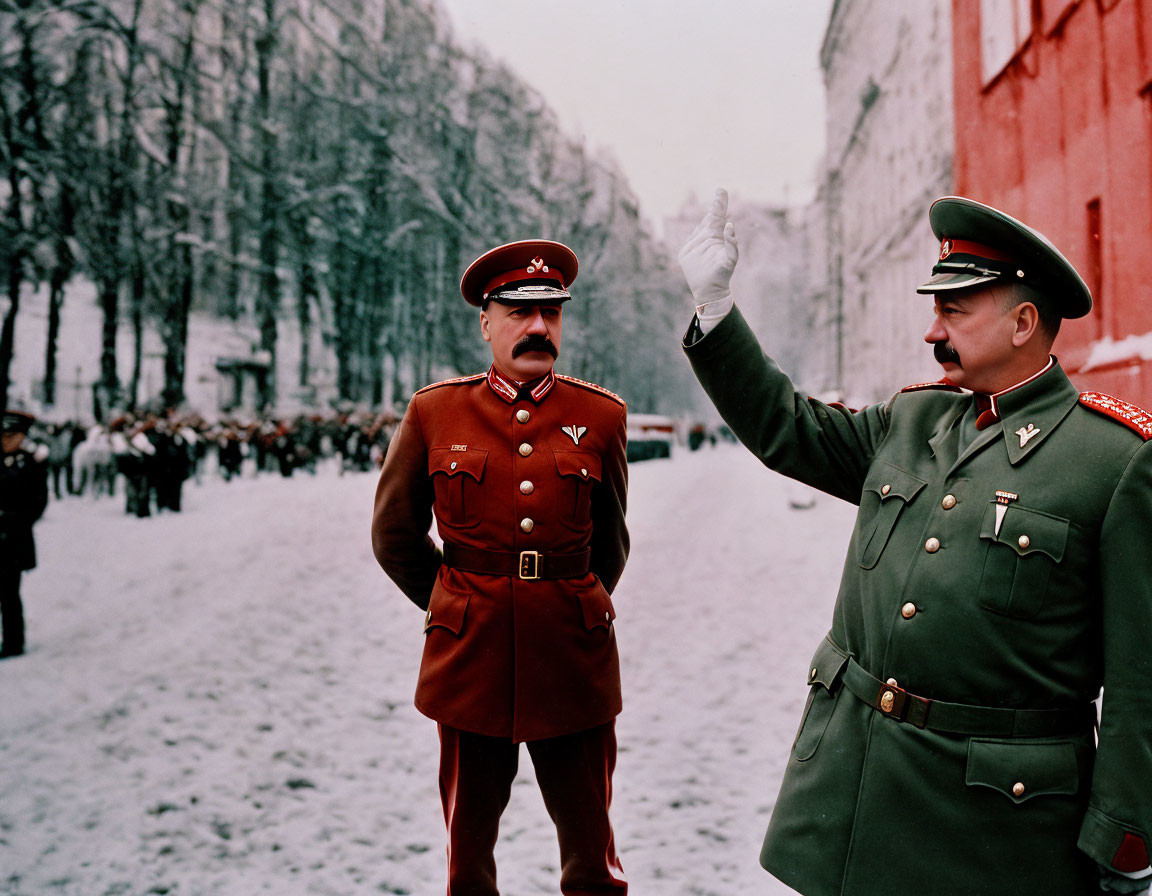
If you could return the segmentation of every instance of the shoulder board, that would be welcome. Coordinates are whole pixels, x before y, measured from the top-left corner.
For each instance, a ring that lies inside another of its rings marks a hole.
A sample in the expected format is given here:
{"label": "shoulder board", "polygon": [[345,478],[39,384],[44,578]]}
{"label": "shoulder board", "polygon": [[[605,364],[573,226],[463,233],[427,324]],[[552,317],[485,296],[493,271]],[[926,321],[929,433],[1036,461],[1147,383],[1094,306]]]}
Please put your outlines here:
{"label": "shoulder board", "polygon": [[488,373],[480,373],[471,375],[454,378],[430,384],[418,390],[415,394],[420,394],[438,388],[451,385],[458,385],[485,380]]}
{"label": "shoulder board", "polygon": [[961,388],[944,380],[939,381],[909,385],[902,389],[900,393],[904,393],[927,390],[938,390],[956,392],[963,392]]}
{"label": "shoulder board", "polygon": [[557,374],[556,378],[564,382],[581,387],[600,394],[612,399],[622,406],[626,406],[626,402],[620,396],[597,384],[581,380],[567,375]]}
{"label": "shoulder board", "polygon": [[1080,404],[1103,415],[1111,418],[1133,430],[1146,441],[1152,439],[1152,414],[1137,406],[1104,393],[1091,391],[1081,393],[1079,397]]}

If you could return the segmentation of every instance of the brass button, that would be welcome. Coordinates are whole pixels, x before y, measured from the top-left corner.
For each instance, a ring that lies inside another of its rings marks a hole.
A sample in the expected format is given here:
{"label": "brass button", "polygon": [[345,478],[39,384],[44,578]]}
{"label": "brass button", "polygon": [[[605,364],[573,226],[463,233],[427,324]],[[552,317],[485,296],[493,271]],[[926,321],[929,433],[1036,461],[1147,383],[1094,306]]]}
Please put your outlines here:
{"label": "brass button", "polygon": [[941,503],[944,510],[951,510],[956,504],[956,499],[954,495],[948,494],[943,498]]}
{"label": "brass button", "polygon": [[530,480],[525,480],[520,483],[519,489],[522,494],[527,495],[531,494],[534,490],[534,485]]}
{"label": "brass button", "polygon": [[894,696],[893,692],[889,690],[885,690],[881,696],[880,703],[880,709],[886,713],[892,711],[894,704]]}
{"label": "brass button", "polygon": [[892,678],[887,678],[886,684],[892,687],[897,687],[898,683],[896,679]]}
{"label": "brass button", "polygon": [[890,493],[891,489],[890,484],[884,484],[881,489],[881,494],[886,496]]}
{"label": "brass button", "polygon": [[532,453],[533,449],[532,445],[526,442],[520,444],[518,450],[521,456],[527,457]]}
{"label": "brass button", "polygon": [[607,610],[605,613],[605,617],[606,621],[610,622],[611,621],[611,617],[609,612]]}
{"label": "brass button", "polygon": [[1018,543],[1021,549],[1025,549],[1029,547],[1030,543],[1030,538],[1026,535],[1021,535],[1018,539]]}
{"label": "brass button", "polygon": [[450,465],[450,470],[455,470],[457,467],[457,462],[453,461]]}
{"label": "brass button", "polygon": [[903,605],[901,609],[901,615],[906,619],[910,619],[917,613],[917,609],[914,603],[908,602]]}
{"label": "brass button", "polygon": [[810,683],[815,681],[817,677],[818,671],[816,668],[813,668],[810,673],[809,680]]}
{"label": "brass button", "polygon": [[531,518],[524,518],[520,523],[520,529],[526,533],[530,533],[534,529],[535,523]]}
{"label": "brass button", "polygon": [[522,424],[528,422],[530,418],[530,412],[526,409],[521,409],[517,411],[515,416],[517,421]]}
{"label": "brass button", "polygon": [[1025,792],[1026,789],[1024,784],[1021,782],[1016,782],[1013,786],[1012,791],[1015,796],[1018,797],[1022,796]]}
{"label": "brass button", "polygon": [[940,548],[940,540],[934,537],[930,537],[925,544],[925,550],[929,553],[936,553]]}
{"label": "brass button", "polygon": [[585,468],[581,468],[581,474],[583,477],[587,477],[588,473],[587,469]]}

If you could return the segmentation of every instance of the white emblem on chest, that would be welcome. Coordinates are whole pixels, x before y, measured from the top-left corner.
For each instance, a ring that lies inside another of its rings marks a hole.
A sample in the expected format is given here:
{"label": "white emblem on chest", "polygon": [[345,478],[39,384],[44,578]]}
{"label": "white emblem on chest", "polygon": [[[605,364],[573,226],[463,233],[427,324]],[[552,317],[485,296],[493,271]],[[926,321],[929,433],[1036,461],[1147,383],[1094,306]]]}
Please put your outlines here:
{"label": "white emblem on chest", "polygon": [[1018,494],[1005,491],[997,490],[995,494],[996,505],[995,510],[995,534],[998,538],[1002,525],[1003,521],[1008,505],[1018,499]]}
{"label": "white emblem on chest", "polygon": [[1031,422],[1026,427],[1022,427],[1016,431],[1020,441],[1019,442],[1021,448],[1024,448],[1033,437],[1039,434],[1041,430],[1037,428]]}
{"label": "white emblem on chest", "polygon": [[562,431],[571,438],[574,444],[578,445],[580,438],[584,435],[588,428],[584,426],[569,425],[571,426],[561,426]]}

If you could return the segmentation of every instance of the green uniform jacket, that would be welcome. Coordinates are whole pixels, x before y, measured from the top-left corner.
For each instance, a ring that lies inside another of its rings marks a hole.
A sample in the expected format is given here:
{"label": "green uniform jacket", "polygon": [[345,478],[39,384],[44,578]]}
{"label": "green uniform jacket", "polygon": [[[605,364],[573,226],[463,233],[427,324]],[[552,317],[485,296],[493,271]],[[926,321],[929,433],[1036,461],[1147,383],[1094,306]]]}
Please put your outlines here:
{"label": "green uniform jacket", "polygon": [[[946,388],[905,390],[886,403],[855,411],[803,397],[760,347],[736,308],[704,337],[684,343],[696,375],[734,433],[767,466],[859,506],[829,633],[806,672],[811,691],[761,853],[763,867],[806,896],[1082,895],[1096,890],[1093,860],[1127,871],[1145,866],[1152,825],[1152,445],[1131,427],[1086,407],[1058,364],[999,400],[1000,421],[961,444],[962,421],[973,405],[969,394]],[[1097,749],[1091,715],[1063,735],[1029,736],[1028,725],[987,735],[947,733],[920,727],[877,711],[844,682],[867,674],[934,701],[1008,709],[1085,711],[1104,688]],[[1012,493],[997,528],[997,490]]]}

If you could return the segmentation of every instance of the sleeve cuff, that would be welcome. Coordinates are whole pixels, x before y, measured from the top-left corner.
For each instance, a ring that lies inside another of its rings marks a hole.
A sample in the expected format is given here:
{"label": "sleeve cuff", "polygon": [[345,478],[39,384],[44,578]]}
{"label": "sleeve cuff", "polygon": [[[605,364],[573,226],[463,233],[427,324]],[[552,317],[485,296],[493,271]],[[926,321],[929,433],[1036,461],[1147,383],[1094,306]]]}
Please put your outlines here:
{"label": "sleeve cuff", "polygon": [[729,295],[721,299],[697,305],[695,309],[701,335],[705,335],[730,312],[734,304],[733,296]]}
{"label": "sleeve cuff", "polygon": [[1147,842],[1142,833],[1131,829],[1090,806],[1083,822],[1078,842],[1079,848],[1102,865],[1115,871],[1139,877],[1149,873],[1149,855]]}

